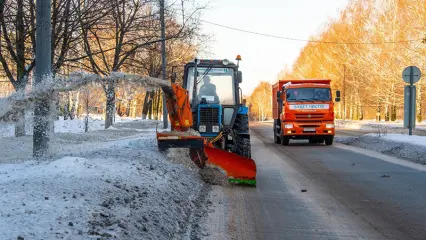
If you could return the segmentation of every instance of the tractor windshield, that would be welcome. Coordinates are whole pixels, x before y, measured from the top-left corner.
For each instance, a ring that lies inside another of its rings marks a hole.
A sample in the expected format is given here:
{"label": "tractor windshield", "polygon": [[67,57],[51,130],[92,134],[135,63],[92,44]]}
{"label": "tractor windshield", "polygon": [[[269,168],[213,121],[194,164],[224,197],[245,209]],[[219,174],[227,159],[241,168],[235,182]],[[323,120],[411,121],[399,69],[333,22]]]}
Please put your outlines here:
{"label": "tractor windshield", "polygon": [[291,88],[286,91],[286,98],[288,102],[292,102],[301,101],[301,102],[308,101],[323,101],[327,102],[331,101],[331,93],[329,88]]}
{"label": "tractor windshield", "polygon": [[[197,87],[197,98],[200,103],[203,97],[206,99],[207,103],[219,104],[224,105],[235,105],[235,99],[234,70],[231,68],[221,68],[197,67],[198,74]],[[191,103],[193,97],[194,75],[194,66],[188,69],[187,89],[189,92],[189,96]]]}

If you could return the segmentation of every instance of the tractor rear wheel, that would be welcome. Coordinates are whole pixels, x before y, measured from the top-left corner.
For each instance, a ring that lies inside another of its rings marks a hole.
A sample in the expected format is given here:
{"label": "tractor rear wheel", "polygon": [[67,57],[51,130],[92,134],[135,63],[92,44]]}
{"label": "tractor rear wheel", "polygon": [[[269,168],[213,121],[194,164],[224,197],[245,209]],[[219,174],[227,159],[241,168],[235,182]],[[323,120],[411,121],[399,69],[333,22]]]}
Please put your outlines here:
{"label": "tractor rear wheel", "polygon": [[236,140],[236,146],[237,154],[244,157],[251,158],[251,146],[250,139],[246,137],[238,137]]}

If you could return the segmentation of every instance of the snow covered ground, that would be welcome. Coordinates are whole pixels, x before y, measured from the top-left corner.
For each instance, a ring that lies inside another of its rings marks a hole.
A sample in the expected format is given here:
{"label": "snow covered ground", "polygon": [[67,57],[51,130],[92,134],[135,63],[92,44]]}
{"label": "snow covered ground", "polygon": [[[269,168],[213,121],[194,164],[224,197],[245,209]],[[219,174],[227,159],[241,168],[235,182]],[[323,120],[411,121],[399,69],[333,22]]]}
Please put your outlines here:
{"label": "snow covered ground", "polygon": [[426,166],[426,137],[422,136],[412,136],[400,134],[388,134],[379,136],[378,134],[368,134],[357,137],[335,137],[336,142],[344,144],[374,151],[387,155],[412,162],[421,164]]}
{"label": "snow covered ground", "polygon": [[[71,119],[64,120],[63,116],[58,118],[60,119],[55,121],[55,127],[54,125],[55,132],[62,133],[81,133],[85,132],[85,123],[84,118],[69,120]],[[103,130],[105,125],[104,126],[105,121],[102,116],[98,115],[90,115],[89,120],[89,131]],[[11,123],[0,123],[0,137],[14,137],[14,131],[15,125]],[[26,118],[26,135],[32,135],[33,129],[32,118],[28,115]],[[131,122],[139,120],[139,118],[120,117],[117,115],[115,119],[115,123],[122,123]]]}
{"label": "snow covered ground", "polygon": [[[336,127],[351,129],[352,129],[375,130],[379,128],[386,129],[384,128],[391,129],[403,129],[403,121],[387,122],[378,122],[373,120],[369,121],[369,120],[358,121],[346,120],[348,121],[339,120],[335,120]],[[416,129],[422,131],[426,131],[426,122],[421,122],[423,123],[417,123],[416,125]]]}
{"label": "snow covered ground", "polygon": [[67,132],[57,133],[52,137],[50,154],[48,159],[36,161],[32,159],[31,148],[32,140],[30,136],[20,138],[10,137],[0,138],[2,150],[0,161],[0,239],[179,239],[190,231],[190,224],[195,208],[199,203],[199,197],[205,184],[197,169],[183,151],[172,151],[166,156],[158,152],[155,139],[155,121],[128,121],[114,125],[113,129],[94,131],[87,133],[73,133]]}

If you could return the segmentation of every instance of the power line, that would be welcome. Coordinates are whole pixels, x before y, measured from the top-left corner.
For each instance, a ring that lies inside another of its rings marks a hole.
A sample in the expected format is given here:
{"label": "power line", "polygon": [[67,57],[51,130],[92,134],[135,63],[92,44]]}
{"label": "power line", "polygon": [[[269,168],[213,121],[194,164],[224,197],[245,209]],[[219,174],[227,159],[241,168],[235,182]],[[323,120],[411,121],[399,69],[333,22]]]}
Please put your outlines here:
{"label": "power line", "polygon": [[425,39],[409,40],[394,41],[372,42],[342,42],[330,41],[310,40],[302,39],[273,35],[262,33],[251,31],[233,27],[220,24],[200,19],[200,21],[205,23],[232,30],[251,34],[267,37],[292,41],[307,42],[315,43],[330,44],[351,45],[357,45],[368,44],[372,45],[385,44],[390,44],[407,43],[412,42],[425,41]]}

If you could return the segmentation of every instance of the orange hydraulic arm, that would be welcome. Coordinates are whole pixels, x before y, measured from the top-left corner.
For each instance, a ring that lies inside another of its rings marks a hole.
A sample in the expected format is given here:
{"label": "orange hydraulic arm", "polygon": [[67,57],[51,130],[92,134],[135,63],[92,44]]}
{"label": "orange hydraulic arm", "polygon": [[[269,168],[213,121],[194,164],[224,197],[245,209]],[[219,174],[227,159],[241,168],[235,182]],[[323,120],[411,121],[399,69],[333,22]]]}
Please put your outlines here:
{"label": "orange hydraulic arm", "polygon": [[172,132],[157,132],[157,140],[160,149],[175,148],[190,148],[190,156],[192,160],[198,167],[203,168],[206,163],[212,164],[220,168],[226,172],[230,182],[242,183],[256,185],[256,164],[252,159],[243,157],[236,154],[215,148],[211,142],[209,142],[204,138],[188,132],[193,125],[193,117],[190,105],[188,91],[175,83],[172,83],[171,86],[161,86],[166,98],[166,104],[171,124]]}
{"label": "orange hydraulic arm", "polygon": [[176,84],[172,82],[171,87],[163,86],[162,89],[166,96],[166,104],[170,119],[172,130],[185,131],[189,129],[193,124],[192,114],[189,101],[189,97],[187,91],[187,90]]}

